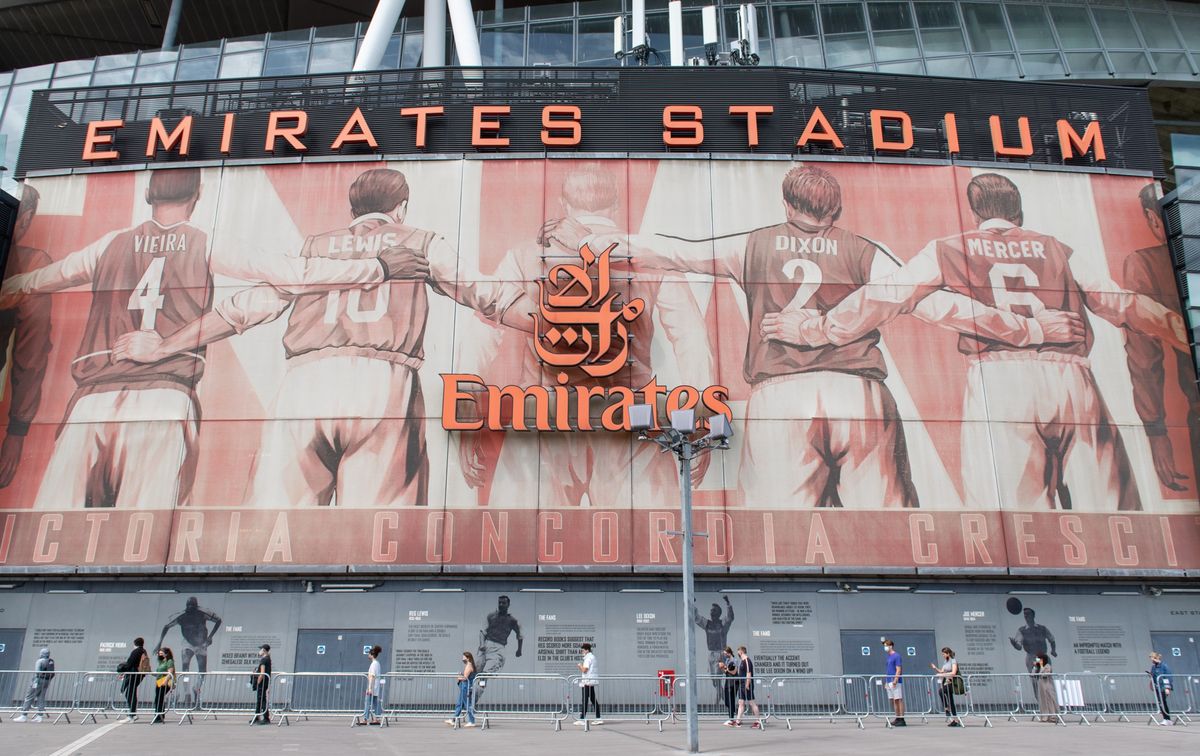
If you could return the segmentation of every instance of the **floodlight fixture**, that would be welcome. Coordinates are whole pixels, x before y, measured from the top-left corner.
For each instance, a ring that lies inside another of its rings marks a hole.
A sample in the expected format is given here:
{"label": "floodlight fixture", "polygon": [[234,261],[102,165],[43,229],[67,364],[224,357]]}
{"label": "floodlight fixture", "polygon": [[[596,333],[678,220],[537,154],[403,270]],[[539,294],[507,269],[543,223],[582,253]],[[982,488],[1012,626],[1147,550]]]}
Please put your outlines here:
{"label": "floodlight fixture", "polygon": [[671,424],[673,429],[682,434],[690,434],[695,432],[695,411],[691,409],[681,409],[671,412]]}
{"label": "floodlight fixture", "polygon": [[652,429],[654,425],[654,408],[646,404],[638,404],[630,407],[629,412],[629,418],[631,429],[636,432],[643,433]]}

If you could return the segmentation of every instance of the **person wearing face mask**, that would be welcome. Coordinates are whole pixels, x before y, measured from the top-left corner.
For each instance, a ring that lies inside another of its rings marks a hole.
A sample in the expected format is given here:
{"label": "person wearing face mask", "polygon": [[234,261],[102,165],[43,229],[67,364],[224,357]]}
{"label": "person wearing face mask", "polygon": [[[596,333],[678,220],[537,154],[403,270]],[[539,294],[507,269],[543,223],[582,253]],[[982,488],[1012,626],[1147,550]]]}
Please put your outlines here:
{"label": "person wearing face mask", "polygon": [[256,725],[270,725],[268,701],[268,694],[272,669],[272,663],[270,655],[271,648],[269,644],[263,644],[259,651],[259,660],[251,676],[252,686],[256,693],[255,715],[249,724]]}
{"label": "person wearing face mask", "polygon": [[956,688],[962,685],[958,664],[953,649],[944,646],[941,650],[944,662],[940,668],[934,664],[929,665],[936,673],[939,696],[943,704],[948,726],[953,727],[963,727],[962,723],[957,711],[955,699]]}
{"label": "person wearing face mask", "polygon": [[902,677],[903,664],[901,655],[895,651],[894,642],[889,639],[884,639],[884,645],[887,665],[886,669],[885,686],[887,696],[894,708],[895,716],[891,723],[893,727],[901,727],[906,726],[903,694]]}
{"label": "person wearing face mask", "polygon": [[154,704],[155,716],[150,724],[163,724],[165,720],[165,708],[166,698],[174,685],[176,669],[173,653],[169,647],[160,647],[157,653],[157,664],[155,672],[155,689]]}
{"label": "person wearing face mask", "polygon": [[465,713],[467,721],[463,727],[470,728],[475,728],[475,716],[473,696],[473,688],[477,670],[474,657],[470,652],[464,651],[461,660],[464,666],[462,671],[456,679],[458,686],[458,696],[452,718],[445,720],[446,724],[453,726],[458,722],[459,717]]}

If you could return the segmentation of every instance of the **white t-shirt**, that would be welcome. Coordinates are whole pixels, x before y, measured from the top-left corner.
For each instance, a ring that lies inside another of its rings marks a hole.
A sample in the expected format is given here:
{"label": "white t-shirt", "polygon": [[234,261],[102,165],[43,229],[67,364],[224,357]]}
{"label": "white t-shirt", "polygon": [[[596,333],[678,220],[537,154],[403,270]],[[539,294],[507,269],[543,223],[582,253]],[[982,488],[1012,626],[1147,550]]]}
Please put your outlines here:
{"label": "white t-shirt", "polygon": [[598,677],[597,660],[595,654],[589,651],[585,656],[582,663],[587,671],[583,673],[582,678],[583,685],[596,685],[599,681]]}
{"label": "white t-shirt", "polygon": [[382,670],[381,665],[378,659],[372,659],[369,669],[368,674],[374,676],[374,680],[372,688],[372,695],[377,696],[381,695],[382,689]]}

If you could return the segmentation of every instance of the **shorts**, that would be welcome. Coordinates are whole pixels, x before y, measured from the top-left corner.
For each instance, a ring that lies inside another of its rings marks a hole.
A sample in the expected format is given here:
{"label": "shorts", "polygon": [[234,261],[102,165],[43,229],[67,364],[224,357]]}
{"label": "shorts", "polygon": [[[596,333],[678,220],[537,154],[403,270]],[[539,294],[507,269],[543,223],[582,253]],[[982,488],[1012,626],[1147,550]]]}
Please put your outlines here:
{"label": "shorts", "polygon": [[739,685],[737,695],[738,700],[749,701],[755,701],[754,689],[754,685],[752,684],[748,687],[744,685]]}
{"label": "shorts", "polygon": [[885,684],[885,688],[888,700],[903,700],[903,685],[899,684],[892,686]]}

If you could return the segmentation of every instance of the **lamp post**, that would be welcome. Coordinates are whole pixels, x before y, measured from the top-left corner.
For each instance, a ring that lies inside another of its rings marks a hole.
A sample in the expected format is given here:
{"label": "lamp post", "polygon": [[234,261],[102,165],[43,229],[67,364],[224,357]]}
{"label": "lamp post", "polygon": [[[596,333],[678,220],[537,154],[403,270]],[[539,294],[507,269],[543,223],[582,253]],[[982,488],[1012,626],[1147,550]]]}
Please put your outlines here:
{"label": "lamp post", "polygon": [[691,471],[693,459],[714,449],[728,449],[728,440],[734,435],[728,418],[718,413],[710,419],[708,433],[697,438],[694,410],[678,410],[671,413],[671,424],[651,436],[655,423],[655,409],[649,405],[636,405],[630,408],[629,417],[632,430],[638,433],[638,440],[652,442],[675,455],[679,463],[682,532],[683,546],[683,572],[684,640],[686,695],[686,713],[688,752],[699,753],[697,694],[695,660],[696,654],[694,629],[692,625],[694,586],[694,574]]}

